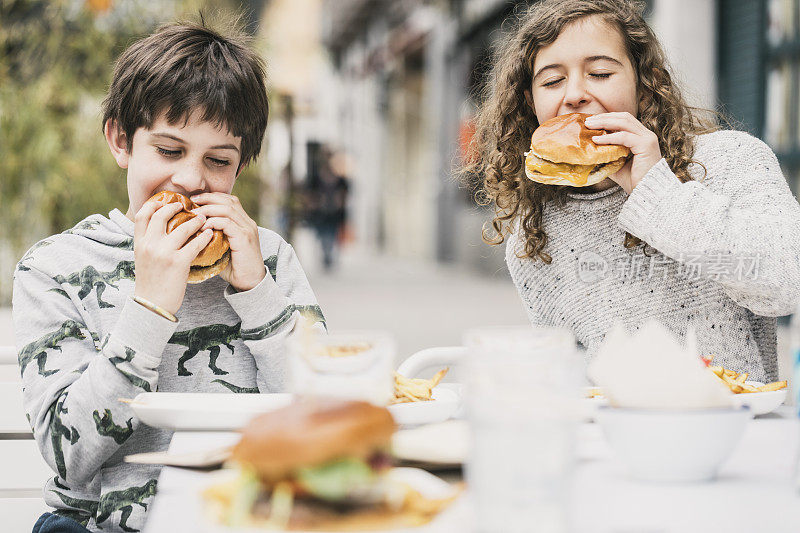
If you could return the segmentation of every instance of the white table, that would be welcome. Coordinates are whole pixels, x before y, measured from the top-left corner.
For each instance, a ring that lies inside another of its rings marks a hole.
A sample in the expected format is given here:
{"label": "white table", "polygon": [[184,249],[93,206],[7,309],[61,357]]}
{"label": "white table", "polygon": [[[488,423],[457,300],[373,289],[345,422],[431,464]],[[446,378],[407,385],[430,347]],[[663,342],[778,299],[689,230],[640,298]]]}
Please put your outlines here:
{"label": "white table", "polygon": [[[622,465],[615,461],[596,424],[583,424],[579,436],[579,459],[575,474],[571,513],[574,531],[598,533],[697,533],[754,531],[776,533],[800,531],[800,495],[793,479],[800,434],[800,424],[793,417],[790,409],[784,407],[779,413],[751,421],[739,446],[723,467],[717,481],[700,484],[649,484],[632,481],[628,478]],[[197,489],[210,481],[207,474],[172,468],[164,468],[144,532],[155,533],[182,531],[210,532],[215,531],[202,523],[202,503],[196,497]],[[175,434],[170,449],[176,452],[205,449],[234,442],[238,436],[231,433],[179,433]],[[425,529],[425,531],[469,531],[469,506],[462,502],[452,511],[459,523]]]}

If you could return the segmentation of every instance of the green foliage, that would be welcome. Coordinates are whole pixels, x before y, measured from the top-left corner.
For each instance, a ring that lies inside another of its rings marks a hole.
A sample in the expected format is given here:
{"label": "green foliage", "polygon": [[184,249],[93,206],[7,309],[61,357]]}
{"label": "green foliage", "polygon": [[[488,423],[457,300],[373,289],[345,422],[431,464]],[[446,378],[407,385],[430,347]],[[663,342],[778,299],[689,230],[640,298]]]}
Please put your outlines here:
{"label": "green foliage", "polygon": [[[100,105],[110,81],[115,58],[134,40],[151,32],[162,23],[184,17],[195,18],[199,10],[213,4],[207,0],[86,0],[0,0],[0,201],[0,304],[8,301],[13,263],[36,241],[50,234],[61,232],[92,213],[107,213],[116,206],[125,211],[128,205],[125,175],[112,158],[102,135]],[[234,190],[240,196],[248,212],[257,220],[259,181],[256,171],[251,168],[243,172]],[[238,7],[234,1],[223,6],[230,11]]]}
{"label": "green foliage", "polygon": [[108,31],[101,30],[90,12],[82,9],[72,13],[75,3],[63,0],[49,1],[15,0],[3,2],[3,29],[0,35],[1,64],[0,73],[0,192],[5,210],[0,213],[2,226],[9,231],[7,238],[15,250],[31,244],[36,238],[65,229],[91,212],[105,211],[125,198],[124,175],[109,156],[101,133],[98,115],[99,106],[115,55],[131,37],[152,28],[124,26]]}

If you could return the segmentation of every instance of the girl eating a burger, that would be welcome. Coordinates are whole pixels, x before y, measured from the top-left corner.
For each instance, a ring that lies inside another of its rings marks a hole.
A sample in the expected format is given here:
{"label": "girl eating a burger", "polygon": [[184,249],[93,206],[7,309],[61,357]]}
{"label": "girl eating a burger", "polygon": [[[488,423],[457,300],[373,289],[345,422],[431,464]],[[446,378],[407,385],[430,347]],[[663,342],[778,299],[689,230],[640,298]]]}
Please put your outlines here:
{"label": "girl eating a burger", "polygon": [[545,0],[530,8],[509,38],[502,40],[479,113],[475,139],[477,155],[466,170],[482,178],[482,191],[496,212],[483,237],[492,244],[506,243],[506,263],[533,324],[570,328],[591,357],[617,319],[633,331],[649,319],[657,319],[681,338],[693,325],[702,355],[715,354],[715,363],[750,374],[752,380],[777,380],[776,317],[791,313],[800,299],[800,209],[769,146],[746,133],[720,129],[690,110],[670,75],[661,46],[641,15],[641,5],[627,0]]}

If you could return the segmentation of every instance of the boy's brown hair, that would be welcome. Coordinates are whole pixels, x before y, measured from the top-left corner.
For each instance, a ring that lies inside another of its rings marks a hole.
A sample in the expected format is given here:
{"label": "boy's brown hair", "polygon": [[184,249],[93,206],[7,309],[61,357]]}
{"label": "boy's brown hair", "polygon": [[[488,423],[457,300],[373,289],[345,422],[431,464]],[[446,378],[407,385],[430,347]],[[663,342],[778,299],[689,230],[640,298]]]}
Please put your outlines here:
{"label": "boy's brown hair", "polygon": [[151,128],[157,118],[163,113],[170,124],[188,120],[193,111],[202,111],[202,119],[228,129],[233,135],[242,138],[240,169],[256,158],[260,151],[268,117],[268,102],[265,84],[265,68],[262,59],[249,47],[247,38],[240,32],[229,31],[224,35],[207,27],[202,17],[200,23],[182,22],[168,24],[128,47],[117,60],[108,94],[103,103],[103,127],[110,118],[126,136],[128,152],[132,149],[133,136],[138,127]]}

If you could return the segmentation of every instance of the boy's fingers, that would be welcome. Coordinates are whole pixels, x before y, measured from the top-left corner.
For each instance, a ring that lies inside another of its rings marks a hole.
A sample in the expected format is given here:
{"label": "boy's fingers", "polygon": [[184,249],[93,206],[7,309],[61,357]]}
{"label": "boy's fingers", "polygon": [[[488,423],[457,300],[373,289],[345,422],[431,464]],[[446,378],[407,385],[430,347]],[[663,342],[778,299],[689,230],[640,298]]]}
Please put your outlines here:
{"label": "boy's fingers", "polygon": [[148,225],[148,231],[154,231],[161,235],[166,234],[166,227],[167,223],[172,217],[183,209],[183,207],[179,202],[174,202],[165,205],[156,210],[154,214],[150,217],[150,221]]}
{"label": "boy's fingers", "polygon": [[228,229],[228,231],[235,230],[235,228],[240,228],[243,230],[247,228],[248,222],[237,217],[236,218],[222,215],[215,215],[209,214],[205,224],[204,228],[212,228],[222,230]]}
{"label": "boy's fingers", "polygon": [[236,235],[243,230],[242,226],[232,219],[225,217],[209,217],[205,222],[204,227],[223,231],[229,238]]}
{"label": "boy's fingers", "polygon": [[243,226],[250,220],[242,208],[231,205],[215,204],[206,204],[193,210],[193,212],[204,215],[208,217],[225,217],[230,219]]}
{"label": "boy's fingers", "polygon": [[203,215],[199,215],[187,221],[174,228],[172,232],[168,234],[167,238],[173,245],[177,249],[182,247],[190,237],[199,231],[206,219]]}
{"label": "boy's fingers", "polygon": [[134,217],[135,225],[135,235],[143,235],[147,228],[150,220],[153,214],[160,207],[159,203],[152,201],[147,201],[142,206]]}
{"label": "boy's fingers", "polygon": [[208,245],[212,238],[213,234],[213,230],[207,229],[192,238],[180,249],[179,253],[186,255],[188,260],[192,260]]}

